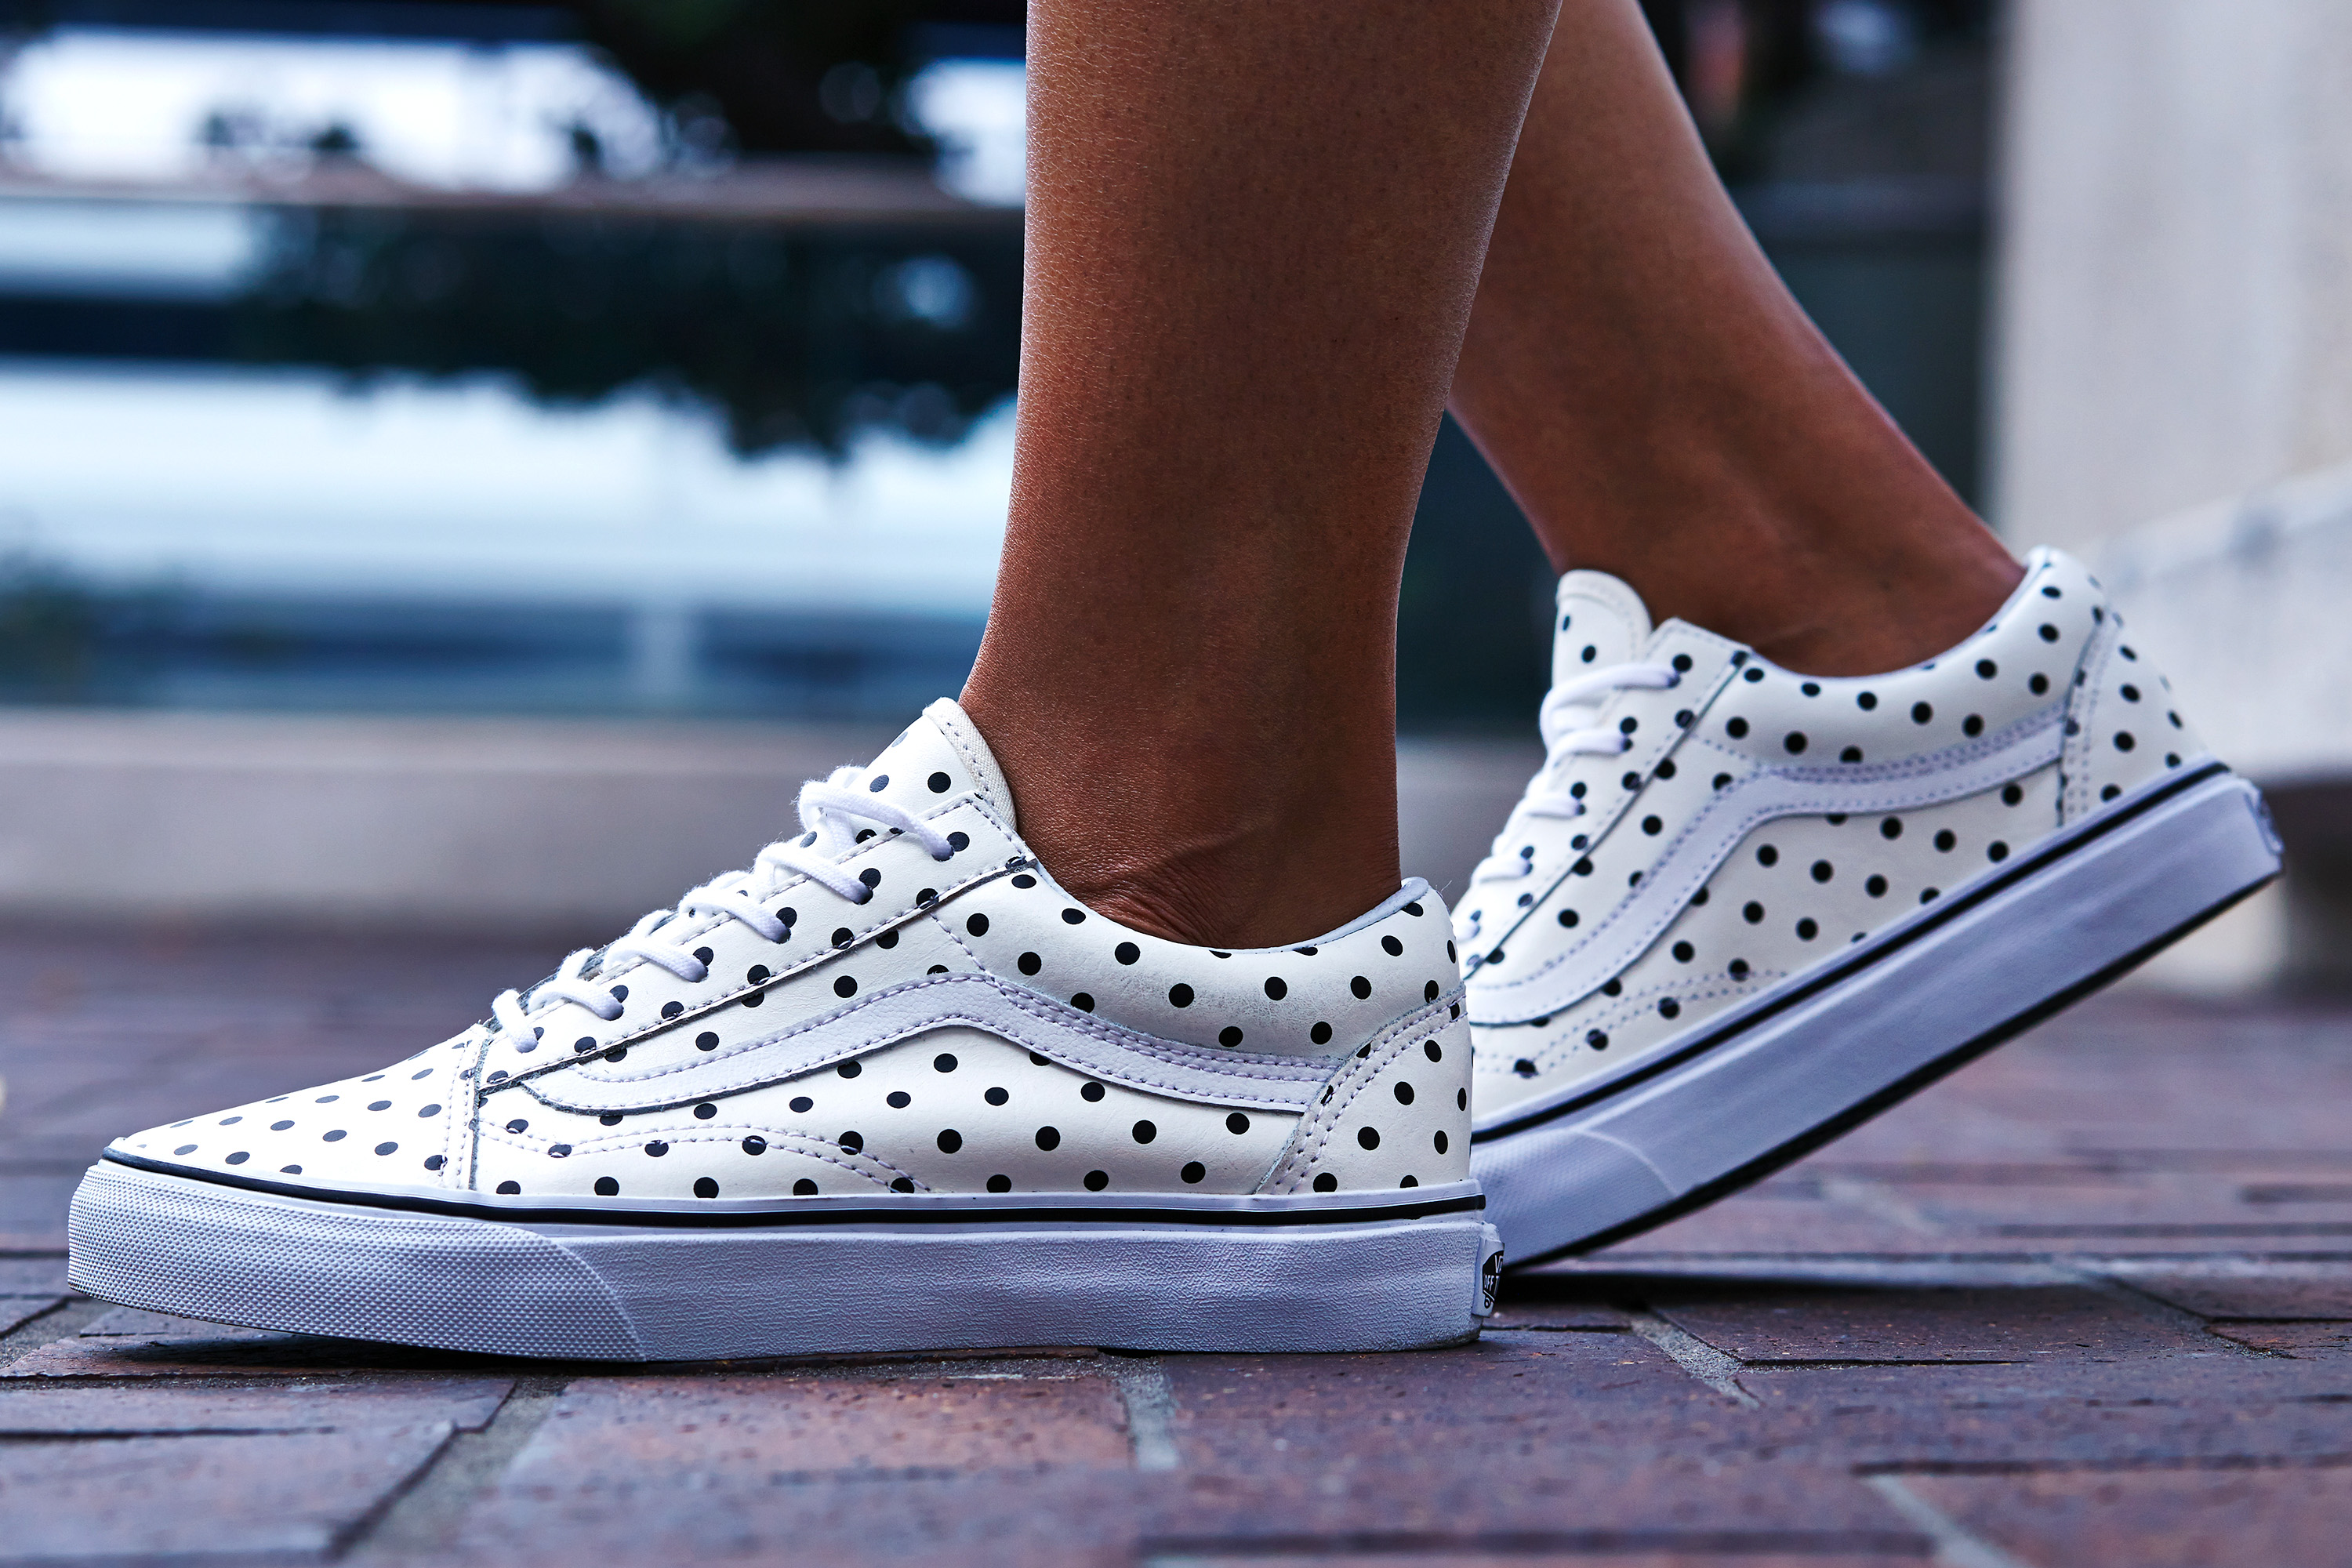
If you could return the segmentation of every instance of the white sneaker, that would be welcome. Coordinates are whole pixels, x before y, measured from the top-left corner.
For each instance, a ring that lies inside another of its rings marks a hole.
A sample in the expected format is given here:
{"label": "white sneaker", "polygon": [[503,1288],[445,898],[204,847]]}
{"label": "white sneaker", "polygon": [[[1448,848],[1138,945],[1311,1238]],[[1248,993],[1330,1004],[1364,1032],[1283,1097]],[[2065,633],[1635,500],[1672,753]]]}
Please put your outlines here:
{"label": "white sneaker", "polygon": [[499,996],[490,1019],[385,1070],[122,1138],[85,1177],[71,1210],[71,1279],[110,1301],[257,1327],[515,1354],[641,1361],[1003,1345],[1087,1344],[1169,1351],[1412,1348],[1465,1340],[1490,1309],[1497,1248],[1467,1171],[1471,1051],[1444,909],[1420,881],[1332,934],[1292,948],[1212,952],[1120,927],[1062,892],[1017,838],[1006,782],[960,708],[939,701],[872,763],[803,789],[801,837],[777,844],[526,991]]}
{"label": "white sneaker", "polygon": [[2203,751],[2094,580],[2072,559],[2046,549],[2031,556],[2024,582],[1989,626],[1950,653],[1910,669],[1855,679],[1799,676],[1680,620],[1654,629],[1632,589],[1602,573],[1573,572],[1559,583],[1553,688],[1542,712],[1549,756],[1470,883],[1456,917],[1478,1058],[1474,1163],[1514,1262],[1601,1246],[1710,1201],[1793,1160],[2129,968],[2275,875],[2278,850],[2257,793]]}

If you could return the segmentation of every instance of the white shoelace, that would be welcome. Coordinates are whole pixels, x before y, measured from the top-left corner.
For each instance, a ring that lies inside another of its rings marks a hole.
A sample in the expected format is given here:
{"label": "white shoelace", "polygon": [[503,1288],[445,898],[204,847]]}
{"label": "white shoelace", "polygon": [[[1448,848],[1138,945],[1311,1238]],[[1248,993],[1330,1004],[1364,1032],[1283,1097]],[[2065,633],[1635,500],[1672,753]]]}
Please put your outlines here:
{"label": "white shoelace", "polygon": [[1633,745],[1630,736],[1613,729],[1589,727],[1588,722],[1610,695],[1623,689],[1666,689],[1679,685],[1681,675],[1667,665],[1628,663],[1603,668],[1552,688],[1539,710],[1538,728],[1546,747],[1546,759],[1474,873],[1454,917],[1456,939],[1465,943],[1475,941],[1485,922],[1483,903],[1475,895],[1482,885],[1512,882],[1533,875],[1534,846],[1525,842],[1527,824],[1533,818],[1572,818],[1585,814],[1584,801],[1569,792],[1562,780],[1573,758],[1586,755],[1620,756]]}
{"label": "white shoelace", "polygon": [[[706,979],[709,966],[686,944],[726,919],[740,921],[771,942],[785,941],[792,927],[765,905],[798,876],[856,905],[870,900],[873,889],[838,864],[841,857],[876,830],[854,826],[869,822],[917,840],[939,861],[954,853],[947,837],[904,808],[877,794],[864,768],[844,766],[825,780],[805,782],[795,802],[803,834],[763,847],[749,869],[728,872],[688,891],[674,908],[652,910],[604,950],[583,949],[567,955],[555,973],[524,993],[511,988],[494,998],[491,1016],[499,1032],[520,1040],[535,1040],[542,1031],[532,1020],[563,1003],[576,1003],[608,1023],[624,1010],[608,988],[610,982],[640,963],[651,963],[692,984]],[[584,972],[592,959],[598,963],[593,980]]]}

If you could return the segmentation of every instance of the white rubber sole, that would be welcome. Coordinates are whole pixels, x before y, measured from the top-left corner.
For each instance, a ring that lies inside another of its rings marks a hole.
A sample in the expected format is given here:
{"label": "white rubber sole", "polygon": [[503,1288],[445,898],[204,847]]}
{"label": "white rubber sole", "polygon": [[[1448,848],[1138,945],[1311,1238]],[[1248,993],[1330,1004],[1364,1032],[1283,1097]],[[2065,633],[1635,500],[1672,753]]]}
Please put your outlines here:
{"label": "white rubber sole", "polygon": [[104,1161],[85,1175],[71,1205],[69,1278],[78,1288],[119,1304],[259,1328],[490,1353],[603,1361],[661,1361],[1074,1344],[1148,1351],[1315,1352],[1416,1349],[1471,1340],[1492,1308],[1500,1247],[1473,1182],[1389,1194],[1198,1203],[1058,1194],[1037,1204],[906,1198],[692,1225],[687,1214],[629,1213],[606,1225],[565,1216],[488,1217],[300,1198]]}
{"label": "white rubber sole", "polygon": [[1769,1174],[2125,972],[2275,876],[2279,848],[2256,790],[2215,765],[2128,796],[1848,953],[1688,1032],[1602,1083],[1580,1083],[1544,1102],[1512,1106],[1475,1129],[1472,1167],[1515,1266],[1604,1246],[1678,1215]]}

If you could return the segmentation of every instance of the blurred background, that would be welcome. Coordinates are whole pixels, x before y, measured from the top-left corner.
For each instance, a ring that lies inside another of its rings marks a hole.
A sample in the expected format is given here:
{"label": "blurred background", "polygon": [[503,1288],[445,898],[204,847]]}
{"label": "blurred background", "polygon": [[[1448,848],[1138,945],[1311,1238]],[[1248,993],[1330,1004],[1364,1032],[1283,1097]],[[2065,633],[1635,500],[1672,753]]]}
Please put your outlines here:
{"label": "blurred background", "polygon": [[[800,777],[862,756],[968,668],[988,601],[1009,475],[1023,201],[1023,8],[1018,0],[0,0],[0,917],[508,929],[594,940],[783,829]],[[2219,749],[2273,786],[2295,875],[2161,967],[2160,982],[2220,992],[2352,976],[2352,845],[2336,781],[2352,775],[2340,587],[2351,575],[2352,379],[2352,13],[2321,0],[1651,0],[1644,6],[1721,170],[1795,293],[1933,462],[2017,544],[2061,542],[2105,569]],[[1450,424],[1436,448],[1406,568],[1400,677],[1408,868],[1458,884],[1534,763],[1550,576],[1507,496]]]}

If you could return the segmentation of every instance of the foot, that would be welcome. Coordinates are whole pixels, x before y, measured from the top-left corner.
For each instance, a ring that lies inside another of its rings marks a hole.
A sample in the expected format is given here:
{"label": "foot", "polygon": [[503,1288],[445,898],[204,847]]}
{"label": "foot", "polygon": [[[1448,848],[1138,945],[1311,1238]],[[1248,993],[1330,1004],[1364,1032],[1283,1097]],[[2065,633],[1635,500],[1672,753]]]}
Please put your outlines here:
{"label": "foot", "polygon": [[119,1303],[260,1327],[502,1353],[640,1361],[1038,1343],[1207,1350],[1398,1348],[1459,1341],[1476,1332],[1494,1251],[1467,1170],[1470,1052],[1444,906],[1418,881],[1329,936],[1297,947],[1221,952],[1125,929],[1068,898],[1021,843],[1002,773],[960,709],[940,701],[866,768],[845,768],[801,793],[802,833],[494,1005],[491,1018],[383,1071],[133,1134],[110,1145],[74,1200],[71,1278]]}
{"label": "foot", "polygon": [[1604,1245],[1761,1177],[2129,967],[2270,879],[2279,862],[2257,795],[2205,752],[2094,579],[2065,555],[2042,550],[1990,624],[1940,658],[1888,674],[1838,679],[1796,675],[1681,620],[1654,629],[1640,598],[1613,576],[1578,571],[1559,583],[1553,689],[1542,710],[1549,757],[1471,881],[1456,918],[1477,1057],[1474,1163],[1514,1262]]}

